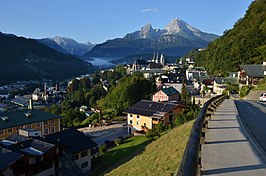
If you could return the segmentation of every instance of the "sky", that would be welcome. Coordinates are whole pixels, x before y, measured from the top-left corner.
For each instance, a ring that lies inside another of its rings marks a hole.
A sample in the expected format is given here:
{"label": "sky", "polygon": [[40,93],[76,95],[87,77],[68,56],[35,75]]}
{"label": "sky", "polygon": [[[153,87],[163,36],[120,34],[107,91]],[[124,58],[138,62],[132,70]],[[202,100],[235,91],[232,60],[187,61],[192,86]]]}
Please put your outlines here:
{"label": "sky", "polygon": [[154,29],[158,28],[162,29],[175,18],[180,18],[191,26],[195,27],[204,32],[222,35],[225,30],[232,28],[235,23],[239,18],[243,17],[252,0],[2,0],[0,3],[0,31],[4,33],[11,33],[20,36],[39,39],[48,37],[61,36],[72,38],[77,41],[83,43],[89,41],[95,44],[101,43],[109,39],[120,38],[129,33],[133,32],[150,23]]}

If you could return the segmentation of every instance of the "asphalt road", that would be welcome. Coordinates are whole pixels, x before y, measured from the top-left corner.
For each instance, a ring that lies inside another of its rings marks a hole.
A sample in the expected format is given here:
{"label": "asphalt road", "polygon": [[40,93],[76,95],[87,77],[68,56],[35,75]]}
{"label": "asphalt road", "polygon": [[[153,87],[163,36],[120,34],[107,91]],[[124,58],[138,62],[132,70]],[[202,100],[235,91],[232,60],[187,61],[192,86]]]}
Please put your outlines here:
{"label": "asphalt road", "polygon": [[265,154],[266,152],[266,103],[262,103],[254,101],[235,101],[240,117],[244,123],[244,124],[248,129],[254,139],[264,152]]}
{"label": "asphalt road", "polygon": [[124,127],[115,132],[113,132],[109,134],[96,138],[92,138],[92,140],[98,144],[99,147],[101,145],[105,143],[103,142],[107,140],[113,141],[119,137],[124,137],[128,136],[127,127]]}

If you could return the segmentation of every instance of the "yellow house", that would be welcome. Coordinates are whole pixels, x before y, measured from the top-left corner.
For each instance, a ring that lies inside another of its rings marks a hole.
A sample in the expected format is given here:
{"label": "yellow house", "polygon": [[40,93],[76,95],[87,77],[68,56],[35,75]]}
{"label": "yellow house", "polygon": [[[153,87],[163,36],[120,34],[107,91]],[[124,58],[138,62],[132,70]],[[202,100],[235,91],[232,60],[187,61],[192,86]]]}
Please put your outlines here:
{"label": "yellow house", "polygon": [[7,112],[0,114],[0,139],[4,139],[11,135],[12,134],[18,133],[19,129],[35,129],[39,131],[41,131],[41,135],[44,135],[54,133],[60,131],[60,119],[61,117],[55,114],[48,113],[40,110],[32,109],[25,109],[27,110],[22,110],[10,112]]}
{"label": "yellow house", "polygon": [[139,131],[144,130],[151,129],[157,124],[162,121],[163,122],[167,125],[173,122],[176,115],[177,114],[181,113],[185,107],[184,105],[170,103],[168,102],[155,102],[146,100],[142,100],[137,103],[123,112],[127,114],[128,132],[130,134],[135,131]]}

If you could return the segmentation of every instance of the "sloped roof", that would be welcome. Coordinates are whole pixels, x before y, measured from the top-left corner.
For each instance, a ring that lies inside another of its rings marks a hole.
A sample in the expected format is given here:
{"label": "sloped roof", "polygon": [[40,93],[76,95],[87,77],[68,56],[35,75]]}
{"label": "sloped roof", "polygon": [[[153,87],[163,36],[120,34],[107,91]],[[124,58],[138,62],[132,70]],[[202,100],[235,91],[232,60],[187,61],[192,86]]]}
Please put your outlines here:
{"label": "sloped roof", "polygon": [[218,77],[214,78],[214,79],[217,84],[225,84],[226,82],[226,78],[222,77]]}
{"label": "sloped roof", "polygon": [[264,77],[264,71],[266,71],[266,66],[264,65],[241,65],[240,68],[244,69],[246,73],[249,77]]}
{"label": "sloped roof", "polygon": [[143,59],[136,59],[134,63],[134,64],[143,65],[147,65],[147,62]]}
{"label": "sloped roof", "polygon": [[178,92],[174,87],[170,87],[161,89],[167,96],[170,96],[176,94],[180,94],[179,90]]}
{"label": "sloped roof", "polygon": [[23,154],[19,153],[3,148],[0,147],[0,171],[3,171],[4,170],[13,163],[15,162],[24,156]]}
{"label": "sloped roof", "polygon": [[17,104],[21,106],[27,106],[29,103],[29,99],[21,96],[19,96],[11,100],[11,102]]}
{"label": "sloped roof", "polygon": [[75,154],[85,150],[93,148],[97,146],[98,145],[87,136],[81,132],[74,128],[70,128],[70,129],[65,130],[47,135],[41,139],[50,143],[57,144],[65,147],[70,153]]}
{"label": "sloped roof", "polygon": [[146,100],[142,100],[140,101],[131,107],[125,110],[124,113],[129,113],[141,115],[146,116],[154,116],[157,114],[165,114],[171,111],[176,107],[179,106],[183,106],[181,105],[180,105],[169,103],[155,102]]}
{"label": "sloped roof", "polygon": [[[0,130],[23,125],[30,124],[34,123],[41,122],[53,119],[61,118],[60,116],[56,114],[52,114],[44,111],[33,109],[30,110],[28,109],[24,110],[22,110],[10,112],[7,112],[0,114],[0,126]],[[7,117],[9,118],[5,121],[1,119],[1,117]],[[30,117],[28,117],[24,114],[26,113],[30,113]]]}
{"label": "sloped roof", "polygon": [[199,82],[201,83],[205,82],[203,81],[209,79],[209,76],[199,76]]}
{"label": "sloped roof", "polygon": [[13,151],[22,153],[25,155],[31,155],[38,156],[42,155],[53,148],[55,145],[41,140],[30,138],[18,135],[19,134],[13,134],[11,138],[7,138],[7,140],[13,141],[14,143],[10,145],[1,145],[8,149]]}
{"label": "sloped roof", "polygon": [[151,69],[158,68],[159,68],[159,69],[163,67],[163,65],[159,63],[150,62],[150,64],[149,62],[147,68]]}

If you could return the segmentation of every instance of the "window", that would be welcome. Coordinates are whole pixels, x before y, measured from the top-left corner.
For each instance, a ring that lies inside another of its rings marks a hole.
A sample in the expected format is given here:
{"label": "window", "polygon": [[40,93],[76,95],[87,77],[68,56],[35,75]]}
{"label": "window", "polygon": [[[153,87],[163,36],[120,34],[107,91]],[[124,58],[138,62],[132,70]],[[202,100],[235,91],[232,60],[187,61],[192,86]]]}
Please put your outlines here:
{"label": "window", "polygon": [[130,124],[132,124],[132,120],[130,120]]}
{"label": "window", "polygon": [[146,123],[144,123],[144,127],[146,127]]}
{"label": "window", "polygon": [[0,135],[4,134],[4,131],[2,130],[0,130]]}
{"label": "window", "polygon": [[26,130],[27,129],[31,128],[31,125],[25,125]]}
{"label": "window", "polygon": [[74,160],[78,160],[79,156],[78,154],[75,155],[71,158]]}
{"label": "window", "polygon": [[173,114],[170,114],[169,119],[170,124],[173,120]]}
{"label": "window", "polygon": [[12,127],[11,129],[10,127],[8,130],[8,133],[12,133],[13,131]]}
{"label": "window", "polygon": [[139,125],[139,122],[136,122],[136,125]]}
{"label": "window", "polygon": [[47,128],[44,129],[44,134],[49,134],[49,129]]}
{"label": "window", "polygon": [[81,158],[82,158],[88,155],[88,151],[85,151],[81,153]]}
{"label": "window", "polygon": [[46,121],[45,120],[44,125],[48,125],[48,121]]}
{"label": "window", "polygon": [[128,116],[133,117],[133,115],[131,114]]}
{"label": "window", "polygon": [[50,122],[52,123],[50,124],[54,124],[55,122],[55,120],[53,118]]}
{"label": "window", "polygon": [[55,126],[52,126],[51,129],[51,133],[54,133],[55,131]]}
{"label": "window", "polygon": [[137,115],[137,119],[139,119],[139,115]]}
{"label": "window", "polygon": [[81,164],[81,168],[84,168],[88,166],[88,162],[87,161]]}

